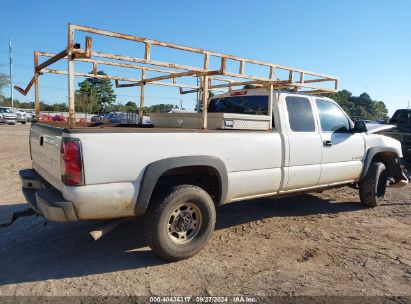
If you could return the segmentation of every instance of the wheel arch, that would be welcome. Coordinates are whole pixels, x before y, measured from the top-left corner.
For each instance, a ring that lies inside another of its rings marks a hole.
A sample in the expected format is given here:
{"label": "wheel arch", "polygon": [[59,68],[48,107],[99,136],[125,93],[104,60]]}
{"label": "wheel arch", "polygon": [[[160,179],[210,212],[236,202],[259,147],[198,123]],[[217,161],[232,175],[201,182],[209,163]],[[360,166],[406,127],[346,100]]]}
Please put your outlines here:
{"label": "wheel arch", "polygon": [[144,171],[135,207],[134,213],[138,216],[144,214],[148,206],[158,181],[163,176],[168,172],[172,172],[174,170],[179,170],[190,167],[199,168],[199,167],[211,169],[216,174],[219,190],[219,194],[216,201],[216,204],[221,204],[225,202],[228,189],[228,177],[226,168],[224,163],[220,158],[209,156],[183,156],[181,157],[175,157],[159,160],[149,164]]}
{"label": "wheel arch", "polygon": [[395,160],[399,157],[398,152],[395,148],[391,147],[373,147],[368,150],[365,158],[364,163],[363,169],[360,176],[359,181],[362,181],[365,177],[369,169],[370,165],[372,161],[377,161],[381,162],[385,164],[390,173],[395,173],[391,171],[395,169]]}

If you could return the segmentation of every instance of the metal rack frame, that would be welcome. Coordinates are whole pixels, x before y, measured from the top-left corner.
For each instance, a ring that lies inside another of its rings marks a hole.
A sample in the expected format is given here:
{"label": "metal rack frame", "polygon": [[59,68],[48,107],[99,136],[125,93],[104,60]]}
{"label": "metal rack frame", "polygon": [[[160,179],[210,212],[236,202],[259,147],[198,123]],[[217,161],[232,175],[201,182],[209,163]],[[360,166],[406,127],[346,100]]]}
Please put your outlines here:
{"label": "metal rack frame", "polygon": [[[272,116],[273,89],[290,88],[308,94],[314,94],[334,92],[338,91],[338,78],[297,68],[289,67],[207,50],[130,35],[124,34],[73,24],[68,24],[68,34],[67,47],[59,53],[53,53],[34,51],[34,75],[25,89],[14,86],[17,91],[25,96],[34,85],[35,91],[35,108],[36,116],[38,120],[40,111],[39,92],[39,77],[45,73],[68,75],[69,128],[75,127],[75,91],[74,76],[114,80],[117,88],[140,86],[140,110],[144,105],[144,90],[146,85],[156,85],[178,87],[181,94],[200,92],[203,109],[202,113],[203,123],[203,128],[207,130],[207,104],[209,96],[209,90],[222,91],[230,90],[237,87],[251,84],[270,89],[269,100],[269,115]],[[144,44],[144,57],[134,57],[94,51],[92,47],[92,37],[85,37],[85,48],[80,50],[80,45],[74,41],[76,31],[80,32],[126,40]],[[152,47],[160,47],[203,55],[203,66],[192,66],[157,60],[152,59]],[[100,65],[114,66],[123,68],[140,70],[140,75],[134,78],[97,74]],[[256,65],[267,69],[267,78],[245,73],[248,65]],[[85,73],[75,72],[75,61],[92,63],[93,73]],[[195,86],[176,82],[181,77],[197,77],[201,79],[199,85]],[[68,63],[67,71],[47,68],[61,59],[66,59]],[[229,72],[226,66],[228,59],[238,65],[238,72]],[[219,69],[215,70],[209,68],[211,56],[217,58],[219,65]],[[146,71],[161,72],[161,76],[145,78]],[[284,79],[278,78],[278,71],[285,71],[288,77]],[[39,65],[39,58],[48,58]],[[331,88],[320,84],[331,83]],[[144,112],[139,111],[140,118]]]}

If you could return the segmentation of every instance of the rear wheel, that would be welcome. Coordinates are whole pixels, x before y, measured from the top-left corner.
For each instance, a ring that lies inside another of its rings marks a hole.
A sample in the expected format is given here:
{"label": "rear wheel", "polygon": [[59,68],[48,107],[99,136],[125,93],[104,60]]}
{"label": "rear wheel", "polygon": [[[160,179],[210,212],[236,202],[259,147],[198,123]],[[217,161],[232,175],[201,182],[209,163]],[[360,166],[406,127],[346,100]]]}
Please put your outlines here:
{"label": "rear wheel", "polygon": [[188,258],[193,256],[201,250],[206,244],[210,237],[215,225],[216,216],[214,203],[208,193],[199,187],[191,185],[181,185],[172,188],[172,189],[163,193],[151,202],[145,216],[145,231],[147,240],[150,247],[156,254],[164,259],[171,261],[176,261]]}
{"label": "rear wheel", "polygon": [[359,187],[359,191],[361,203],[366,206],[373,207],[379,206],[383,200],[385,195],[386,190],[387,176],[387,170],[385,165],[381,162],[371,162],[370,166],[366,175],[364,179],[360,182]]}

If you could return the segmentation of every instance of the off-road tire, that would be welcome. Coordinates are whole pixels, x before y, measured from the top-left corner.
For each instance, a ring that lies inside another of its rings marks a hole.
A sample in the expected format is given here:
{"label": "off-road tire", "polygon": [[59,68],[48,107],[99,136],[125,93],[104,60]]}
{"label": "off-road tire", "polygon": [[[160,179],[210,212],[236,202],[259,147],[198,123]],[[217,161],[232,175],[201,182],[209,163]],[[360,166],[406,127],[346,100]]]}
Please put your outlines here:
{"label": "off-road tire", "polygon": [[[156,194],[150,203],[144,218],[145,233],[148,244],[155,254],[168,261],[176,261],[186,259],[195,255],[206,245],[215,227],[216,213],[214,204],[209,194],[201,188],[193,185],[180,185]],[[169,231],[170,217],[176,209],[183,204],[191,204],[201,214],[201,223],[195,236],[190,240],[182,244],[175,242]]]}
{"label": "off-road tire", "polygon": [[387,171],[386,167],[382,162],[371,162],[371,163],[367,173],[363,180],[359,184],[359,192],[361,203],[366,206],[371,207],[375,207],[380,205],[384,198],[385,193],[386,189],[387,175]]}

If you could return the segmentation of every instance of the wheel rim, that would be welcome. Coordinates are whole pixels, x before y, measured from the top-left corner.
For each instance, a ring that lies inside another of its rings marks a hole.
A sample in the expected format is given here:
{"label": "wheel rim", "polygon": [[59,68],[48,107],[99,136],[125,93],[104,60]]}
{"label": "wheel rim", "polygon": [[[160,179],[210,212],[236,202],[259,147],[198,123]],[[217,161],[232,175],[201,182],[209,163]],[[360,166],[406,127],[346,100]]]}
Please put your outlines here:
{"label": "wheel rim", "polygon": [[188,242],[195,238],[199,231],[201,227],[202,222],[201,213],[197,206],[191,203],[183,203],[173,210],[169,218],[167,226],[168,234],[171,240],[175,243],[179,244],[183,244]]}

